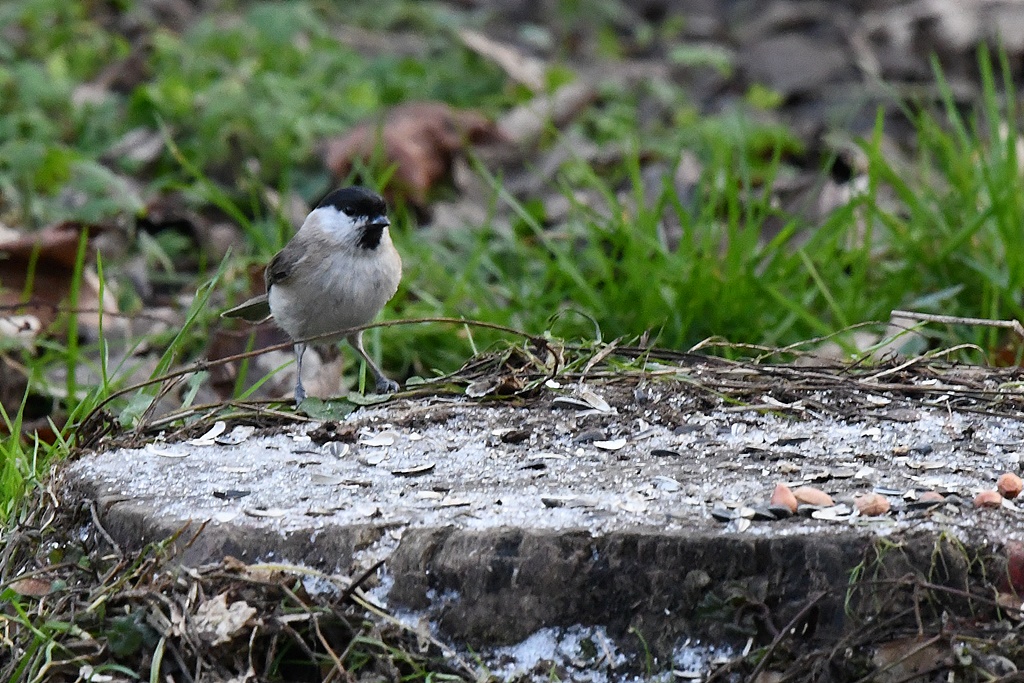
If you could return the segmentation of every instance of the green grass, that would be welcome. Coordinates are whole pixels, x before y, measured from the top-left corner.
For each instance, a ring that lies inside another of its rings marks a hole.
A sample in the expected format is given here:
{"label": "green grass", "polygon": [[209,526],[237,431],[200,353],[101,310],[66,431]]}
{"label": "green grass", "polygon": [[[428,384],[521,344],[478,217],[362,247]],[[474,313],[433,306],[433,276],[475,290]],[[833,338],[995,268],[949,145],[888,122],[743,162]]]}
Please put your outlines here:
{"label": "green grass", "polygon": [[[384,318],[447,316],[473,318],[573,340],[633,338],[648,332],[659,345],[683,349],[714,335],[736,342],[787,344],[870,320],[885,321],[894,307],[994,318],[1020,317],[1024,284],[1024,209],[1017,150],[1018,114],[1006,59],[979,52],[984,97],[969,110],[956,103],[936,68],[942,99],[937,106],[905,107],[918,132],[916,157],[907,163],[885,155],[882,124],[859,146],[866,164],[860,194],[813,226],[780,211],[772,186],[805,151],[786,129],[757,123],[741,108],[712,117],[700,117],[684,92],[649,86],[632,92],[604,86],[602,104],[584,113],[567,131],[546,133],[546,149],[568,134],[623,150],[623,162],[604,169],[570,158],[556,172],[553,185],[572,202],[567,218],[553,224],[543,197],[515,200],[500,177],[474,165],[490,189],[491,220],[468,229],[422,230],[405,215],[396,216],[394,234],[407,266],[403,285]],[[128,344],[151,346],[162,356],[161,371],[199,357],[215,325],[218,302],[238,296],[246,263],[265,262],[290,234],[287,222],[266,200],[268,188],[314,200],[330,183],[316,156],[316,142],[385,107],[408,100],[437,99],[498,114],[527,97],[522,88],[509,86],[498,68],[462,48],[451,32],[462,19],[440,5],[394,1],[377,9],[358,3],[343,18],[332,3],[244,3],[237,12],[206,16],[183,35],[152,26],[140,81],[97,100],[75,98],[108,64],[129,54],[133,46],[90,11],[92,3],[17,0],[0,5],[0,25],[19,26],[0,47],[0,221],[23,230],[67,219],[134,223],[148,199],[176,190],[191,208],[241,225],[248,242],[221,264],[191,253],[192,244],[162,236],[140,238],[130,249],[143,250],[165,269],[186,261],[191,267],[165,275],[184,292],[202,292],[183,329]],[[69,370],[62,406],[69,424],[55,446],[18,437],[23,416],[19,406],[5,406],[9,435],[0,445],[0,518],[10,518],[23,494],[76,442],[75,422],[125,383],[126,368],[108,367],[106,345],[80,344],[72,314],[37,352],[9,351],[37,383],[59,364]],[[426,376],[458,367],[473,351],[495,344],[500,333],[438,325],[402,326],[367,335],[370,348],[394,374]],[[343,19],[374,30],[398,28],[423,35],[420,52],[366,57],[339,40],[330,27]],[[702,170],[689,198],[680,199],[670,183],[644,187],[642,159],[656,158],[670,170],[685,150],[699,160]],[[164,151],[149,164],[104,156],[128,132],[140,128],[165,137]],[[990,354],[1004,342],[994,331],[955,327],[931,329],[937,344],[971,342]],[[144,411],[152,392],[122,397],[109,408],[130,423]],[[640,123],[636,108],[643,97],[656,98],[674,113],[670,121]],[[775,106],[779,99],[763,89],[751,91],[746,106]],[[662,234],[665,219],[679,226],[678,244],[668,249]],[[75,371],[92,368],[104,379],[97,386],[82,386]],[[142,303],[122,288],[123,306],[130,315],[142,312]],[[615,54],[614,34],[603,27],[601,49]],[[121,263],[105,260],[105,278],[117,280]],[[762,231],[769,218],[784,226],[771,240]],[[550,78],[563,82],[572,72],[556,63]],[[573,200],[580,191],[597,198],[590,206]],[[583,19],[567,9],[566,26]],[[686,61],[720,58],[687,53]]]}

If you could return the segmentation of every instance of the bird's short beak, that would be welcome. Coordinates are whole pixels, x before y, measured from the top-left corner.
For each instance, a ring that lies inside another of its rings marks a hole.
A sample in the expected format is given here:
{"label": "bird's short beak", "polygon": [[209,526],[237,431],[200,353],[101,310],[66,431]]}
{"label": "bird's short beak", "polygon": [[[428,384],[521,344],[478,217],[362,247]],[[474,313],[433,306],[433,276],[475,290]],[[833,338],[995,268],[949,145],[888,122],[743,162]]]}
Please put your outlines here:
{"label": "bird's short beak", "polygon": [[386,217],[382,217],[374,220],[370,223],[368,227],[373,228],[380,228],[382,229],[390,226],[390,221]]}

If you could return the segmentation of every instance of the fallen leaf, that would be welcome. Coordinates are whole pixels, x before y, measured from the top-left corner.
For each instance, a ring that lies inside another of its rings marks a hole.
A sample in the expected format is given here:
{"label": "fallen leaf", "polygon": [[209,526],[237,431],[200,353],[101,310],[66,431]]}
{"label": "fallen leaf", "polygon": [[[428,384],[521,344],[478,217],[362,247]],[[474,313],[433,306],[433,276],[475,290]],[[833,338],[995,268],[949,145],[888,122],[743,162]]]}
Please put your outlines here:
{"label": "fallen leaf", "polygon": [[221,594],[216,597],[202,603],[196,610],[193,626],[200,637],[212,646],[216,646],[229,642],[242,633],[256,614],[256,610],[243,600],[234,602],[228,605],[226,594]]}
{"label": "fallen leaf", "polygon": [[878,669],[871,679],[880,683],[893,683],[912,680],[916,675],[934,671],[936,666],[948,665],[949,661],[948,641],[932,642],[922,637],[913,637],[894,641],[880,645],[876,649],[871,661]]}
{"label": "fallen leaf", "polygon": [[[92,264],[95,238],[101,233],[101,227],[73,221],[64,221],[34,232],[26,233],[8,229],[0,233],[0,280],[4,286],[0,294],[0,303],[9,310],[16,305],[25,304],[25,308],[17,313],[34,315],[44,329],[53,324],[60,307],[71,293],[79,244],[84,233],[87,241],[86,264]],[[110,315],[103,321],[107,327],[114,323],[118,309],[115,295],[109,283],[104,289],[103,302],[99,300],[100,287],[99,279],[90,267],[84,271],[79,290],[78,309],[90,312],[80,315],[79,324],[91,330],[97,329],[101,304],[103,312]]]}
{"label": "fallen leaf", "polygon": [[10,588],[16,593],[23,596],[34,597],[42,597],[51,593],[54,588],[54,582],[44,579],[36,577],[27,577],[22,579],[16,580],[10,584]]}
{"label": "fallen leaf", "polygon": [[450,173],[455,156],[472,143],[494,142],[503,139],[496,126],[480,112],[457,109],[439,102],[414,102],[397,106],[388,111],[381,120],[365,122],[354,127],[346,135],[325,141],[323,156],[325,164],[338,180],[348,178],[356,165],[378,162],[386,166],[396,165],[394,176],[384,191],[389,200],[404,199],[420,210],[426,209],[429,192]]}

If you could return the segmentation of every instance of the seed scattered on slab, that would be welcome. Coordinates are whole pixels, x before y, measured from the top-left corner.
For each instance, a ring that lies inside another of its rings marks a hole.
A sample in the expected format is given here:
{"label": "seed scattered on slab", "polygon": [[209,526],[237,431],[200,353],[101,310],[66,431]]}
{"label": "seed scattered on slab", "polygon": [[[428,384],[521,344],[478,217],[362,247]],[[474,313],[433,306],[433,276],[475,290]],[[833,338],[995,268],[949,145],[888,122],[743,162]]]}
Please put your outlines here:
{"label": "seed scattered on slab", "polygon": [[681,455],[678,451],[667,449],[653,449],[650,454],[655,457],[678,457]]}
{"label": "seed scattered on slab", "polygon": [[603,441],[607,439],[607,437],[603,430],[593,428],[584,430],[578,434],[572,440],[577,443],[588,443],[598,441]]}
{"label": "seed scattered on slab", "polygon": [[612,409],[610,405],[606,402],[604,398],[588,388],[584,388],[578,394],[579,398],[586,402],[591,407],[601,412],[610,412]]}
{"label": "seed scattered on slab", "polygon": [[862,466],[854,473],[853,477],[856,479],[868,479],[877,472],[876,468],[869,466]]}
{"label": "seed scattered on slab", "polygon": [[623,438],[609,440],[594,441],[593,445],[598,448],[603,450],[614,451],[620,450],[622,448],[627,444],[627,440]]}
{"label": "seed scattered on slab", "polygon": [[501,383],[497,378],[486,378],[470,383],[465,390],[465,395],[472,398],[482,397],[494,392]]}
{"label": "seed scattered on slab", "polygon": [[881,495],[890,496],[902,496],[906,499],[914,499],[917,494],[913,489],[907,490],[882,486],[877,486],[873,488],[873,492]]}
{"label": "seed scattered on slab", "polygon": [[800,437],[790,437],[780,438],[775,441],[774,445],[782,447],[789,447],[801,444],[809,440],[811,438],[806,436],[802,436]]}
{"label": "seed scattered on slab", "polygon": [[407,468],[400,468],[391,470],[391,475],[407,477],[418,476],[431,472],[435,467],[435,463],[425,463]]}
{"label": "seed scattered on slab", "polygon": [[539,452],[532,457],[537,460],[543,460],[547,459],[554,460],[567,460],[568,456],[552,452]]}
{"label": "seed scattered on slab", "polygon": [[746,506],[742,506],[736,509],[735,514],[739,517],[748,519],[752,519],[756,516],[756,512],[753,508]]}
{"label": "seed scattered on slab", "polygon": [[251,494],[251,491],[246,490],[229,489],[225,491],[213,491],[212,495],[216,498],[223,500],[238,500]]}
{"label": "seed scattered on slab", "polygon": [[325,445],[326,452],[337,458],[343,458],[350,452],[350,446],[348,443],[338,442],[330,442]]}
{"label": "seed scattered on slab", "polygon": [[934,508],[942,504],[947,501],[946,497],[935,491],[926,491],[919,494],[912,490],[903,496],[909,501],[906,507],[909,510],[921,510]]}
{"label": "seed scattered on slab", "polygon": [[517,444],[525,441],[529,439],[531,435],[531,431],[526,429],[514,429],[500,435],[499,438],[503,443],[510,444]]}
{"label": "seed scattered on slab", "polygon": [[833,499],[826,493],[818,488],[806,486],[801,486],[791,492],[799,504],[801,503],[823,507],[828,507],[834,505]]}
{"label": "seed scattered on slab", "polygon": [[1006,472],[999,477],[997,481],[997,490],[1005,499],[1013,499],[1020,495],[1024,487],[1024,481],[1017,475],[1010,472]]}
{"label": "seed scattered on slab", "polygon": [[258,508],[244,509],[245,514],[253,517],[266,518],[279,518],[286,515],[288,511],[278,508],[270,508],[266,509]]}
{"label": "seed scattered on slab", "polygon": [[887,514],[890,510],[891,506],[888,500],[885,496],[875,493],[869,493],[856,499],[854,503],[861,515],[868,516],[878,516]]}
{"label": "seed scattered on slab", "polygon": [[385,431],[378,434],[369,436],[359,440],[360,445],[376,447],[384,447],[394,445],[397,435],[394,431]]}
{"label": "seed scattered on slab", "polygon": [[729,532],[741,533],[747,530],[752,524],[751,519],[744,517],[736,517],[729,522],[726,530]]}
{"label": "seed scattered on slab", "polygon": [[547,496],[541,497],[541,501],[544,506],[550,508],[558,508],[563,507],[568,508],[593,507],[596,503],[596,499],[590,497],[570,495],[557,495],[553,496]]}
{"label": "seed scattered on slab", "polygon": [[470,506],[472,502],[470,499],[453,497],[447,497],[436,506],[440,508],[465,507]]}
{"label": "seed scattered on slab", "polygon": [[518,469],[523,470],[542,470],[547,469],[547,464],[540,460],[528,460],[518,467]]}
{"label": "seed scattered on slab", "polygon": [[772,506],[784,508],[788,510],[791,515],[796,512],[799,502],[789,487],[784,484],[780,483],[775,488],[770,500]]}
{"label": "seed scattered on slab", "polygon": [[555,405],[563,407],[572,408],[578,410],[591,410],[593,406],[582,400],[568,396],[558,396],[551,401]]}
{"label": "seed scattered on slab", "polygon": [[681,490],[682,486],[677,480],[667,476],[661,475],[653,477],[655,486],[659,490],[667,492],[675,492]]}
{"label": "seed scattered on slab", "polygon": [[1002,506],[1003,498],[1001,494],[996,490],[985,490],[976,495],[973,501],[974,508],[998,508]]}
{"label": "seed scattered on slab", "polygon": [[147,444],[145,450],[148,452],[161,457],[176,459],[187,458],[190,454],[189,452],[175,452],[159,448],[152,444]]}
{"label": "seed scattered on slab", "polygon": [[715,520],[722,522],[728,522],[734,519],[736,515],[734,511],[729,509],[720,503],[716,503],[713,507],[710,513]]}
{"label": "seed scattered on slab", "polygon": [[335,486],[339,485],[344,481],[344,477],[336,474],[328,474],[314,473],[310,475],[310,480],[314,485]]}
{"label": "seed scattered on slab", "polygon": [[228,446],[238,445],[244,442],[253,435],[255,431],[255,427],[250,425],[238,425],[232,429],[230,433],[218,435],[214,439],[215,443],[219,445]]}
{"label": "seed scattered on slab", "polygon": [[222,421],[216,421],[212,427],[205,433],[199,437],[188,441],[189,444],[197,446],[211,446],[216,443],[215,439],[226,431],[226,422]]}
{"label": "seed scattered on slab", "polygon": [[845,505],[826,507],[812,511],[810,516],[814,519],[826,521],[844,521],[848,520],[852,513],[852,509]]}

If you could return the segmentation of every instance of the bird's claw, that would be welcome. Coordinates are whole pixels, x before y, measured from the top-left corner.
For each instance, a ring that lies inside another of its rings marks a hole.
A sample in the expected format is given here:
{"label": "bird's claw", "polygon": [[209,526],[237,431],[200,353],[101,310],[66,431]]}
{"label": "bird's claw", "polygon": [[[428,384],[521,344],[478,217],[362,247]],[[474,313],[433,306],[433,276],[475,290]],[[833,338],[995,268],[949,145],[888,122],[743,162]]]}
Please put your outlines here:
{"label": "bird's claw", "polygon": [[388,394],[397,392],[400,388],[400,385],[395,381],[383,376],[376,378],[376,392],[379,394]]}

